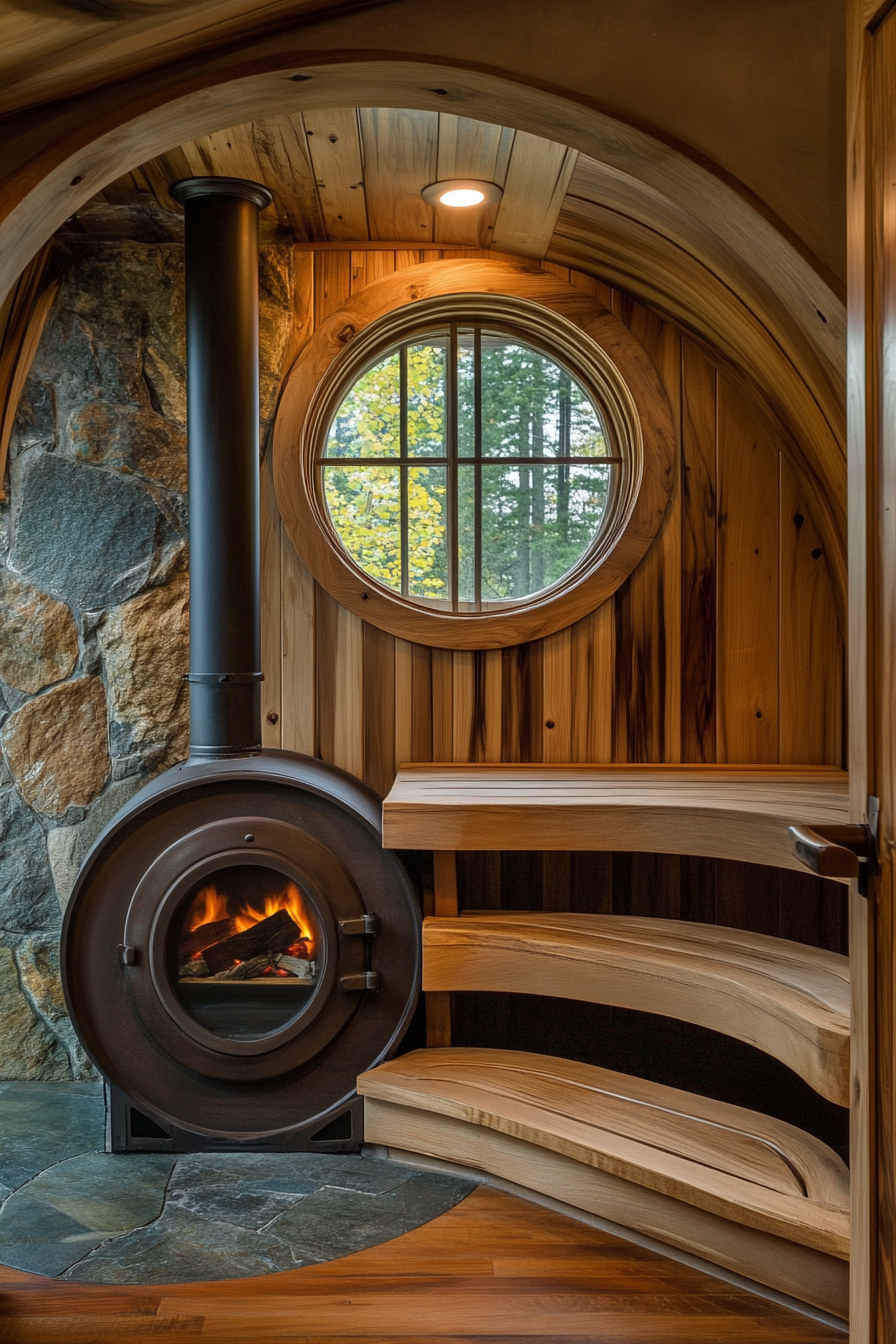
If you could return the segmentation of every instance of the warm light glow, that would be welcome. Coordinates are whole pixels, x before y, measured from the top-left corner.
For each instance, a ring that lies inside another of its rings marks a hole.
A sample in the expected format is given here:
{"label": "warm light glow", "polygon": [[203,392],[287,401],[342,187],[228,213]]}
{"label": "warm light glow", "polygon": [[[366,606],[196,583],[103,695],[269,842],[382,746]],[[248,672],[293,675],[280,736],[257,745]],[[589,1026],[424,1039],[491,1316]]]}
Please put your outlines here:
{"label": "warm light glow", "polygon": [[307,950],[302,949],[302,956],[313,957],[313,944],[312,925],[305,912],[300,891],[295,882],[288,882],[283,890],[275,895],[265,897],[262,909],[246,901],[237,911],[232,913],[227,895],[218,892],[214,884],[202,888],[195,899],[189,915],[187,932],[192,932],[208,923],[233,917],[236,932],[242,932],[281,910],[287,910],[300,932],[300,940],[307,944]]}
{"label": "warm light glow", "polygon": [[438,197],[440,204],[452,207],[468,207],[480,204],[485,198],[484,192],[470,188],[458,188],[446,191]]}

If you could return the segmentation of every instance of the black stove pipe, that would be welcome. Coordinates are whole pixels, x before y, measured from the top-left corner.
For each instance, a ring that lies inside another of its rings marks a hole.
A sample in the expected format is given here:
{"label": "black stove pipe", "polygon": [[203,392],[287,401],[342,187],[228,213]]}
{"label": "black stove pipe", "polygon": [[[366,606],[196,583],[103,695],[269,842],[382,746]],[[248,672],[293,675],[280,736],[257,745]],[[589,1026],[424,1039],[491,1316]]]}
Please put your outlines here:
{"label": "black stove pipe", "polygon": [[181,180],[169,189],[185,209],[190,572],[190,757],[217,758],[241,755],[261,748],[261,687],[259,473],[258,213],[273,199],[264,186],[238,179],[210,177]]}

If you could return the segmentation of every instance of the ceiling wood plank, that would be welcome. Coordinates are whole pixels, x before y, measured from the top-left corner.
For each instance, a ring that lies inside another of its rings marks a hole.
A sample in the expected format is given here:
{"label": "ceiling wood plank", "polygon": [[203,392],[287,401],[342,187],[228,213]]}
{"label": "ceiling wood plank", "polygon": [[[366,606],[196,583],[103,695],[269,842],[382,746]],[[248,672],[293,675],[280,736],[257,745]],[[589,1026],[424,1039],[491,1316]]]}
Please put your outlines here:
{"label": "ceiling wood plank", "polygon": [[369,239],[361,143],[356,109],[307,110],[304,115],[307,144],[314,172],[326,236],[330,241],[353,241]]}
{"label": "ceiling wood plank", "polygon": [[254,140],[265,183],[274,192],[274,202],[281,220],[291,231],[296,242],[323,241],[327,235],[307,142],[306,127],[301,113],[268,119],[255,124]]}
{"label": "ceiling wood plank", "polygon": [[262,178],[262,169],[255,146],[252,123],[246,123],[222,130],[186,143],[181,147],[193,173],[198,176],[217,175],[234,177],[257,181]]}
{"label": "ceiling wood plank", "polygon": [[[514,137],[512,129],[449,114],[441,114],[439,118],[437,177],[439,181],[468,178],[479,181],[493,182],[503,187]],[[481,209],[455,209],[440,207],[434,210],[434,241],[451,246],[480,246],[489,244],[497,214],[497,205]]]}
{"label": "ceiling wood plank", "polygon": [[547,251],[577,158],[577,152],[557,143],[523,132],[516,132],[504,186],[504,195],[499,207],[492,239],[494,246],[515,254],[542,258]]}
{"label": "ceiling wood plank", "polygon": [[434,210],[423,202],[420,194],[423,188],[436,180],[439,117],[437,113],[395,109],[367,109],[358,111],[364,148],[364,173],[367,190],[367,205],[371,236],[385,241],[419,239],[421,246],[432,241]]}
{"label": "ceiling wood plank", "polygon": [[182,212],[182,207],[171,197],[168,189],[174,182],[191,176],[194,171],[182,147],[175,148],[143,164],[138,171],[142,173],[159,207],[165,210]]}
{"label": "ceiling wood plank", "polygon": [[106,186],[100,194],[108,204],[133,206],[146,204],[147,199],[152,197],[151,189],[144,176],[139,169],[134,172],[126,174]]}

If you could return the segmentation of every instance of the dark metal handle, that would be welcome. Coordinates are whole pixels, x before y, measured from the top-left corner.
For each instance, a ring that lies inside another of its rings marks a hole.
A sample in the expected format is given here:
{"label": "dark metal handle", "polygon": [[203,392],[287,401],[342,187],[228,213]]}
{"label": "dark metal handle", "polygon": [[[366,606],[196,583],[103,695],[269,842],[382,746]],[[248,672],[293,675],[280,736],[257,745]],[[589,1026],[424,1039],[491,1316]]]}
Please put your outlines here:
{"label": "dark metal handle", "polygon": [[340,980],[340,985],[342,989],[350,992],[354,991],[377,990],[380,984],[380,974],[375,971],[368,971],[355,974],[343,975]]}
{"label": "dark metal handle", "polygon": [[844,824],[811,827],[793,825],[789,830],[796,856],[813,872],[823,877],[854,878],[860,875],[860,857],[866,859],[873,854],[873,844],[868,827],[862,824]]}

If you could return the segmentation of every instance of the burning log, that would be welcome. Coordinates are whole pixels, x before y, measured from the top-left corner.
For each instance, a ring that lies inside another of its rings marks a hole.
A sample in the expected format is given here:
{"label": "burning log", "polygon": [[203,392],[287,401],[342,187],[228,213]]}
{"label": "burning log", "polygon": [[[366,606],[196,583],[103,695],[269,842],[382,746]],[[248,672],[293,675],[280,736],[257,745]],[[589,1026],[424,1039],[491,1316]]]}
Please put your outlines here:
{"label": "burning log", "polygon": [[286,910],[279,910],[274,914],[260,921],[245,931],[224,939],[205,950],[204,958],[212,974],[216,975],[225,970],[235,961],[245,962],[263,953],[267,955],[268,961],[279,952],[283,952],[301,937],[300,930]]}
{"label": "burning log", "polygon": [[202,978],[210,976],[209,967],[203,958],[196,960],[190,960],[180,966],[179,971],[179,978]]}
{"label": "burning log", "polygon": [[229,967],[225,970],[211,976],[212,981],[235,981],[246,980],[261,976],[263,972],[270,964],[270,958],[267,954],[263,954]]}
{"label": "burning log", "polygon": [[313,964],[310,960],[282,954],[274,958],[274,965],[289,972],[293,975],[301,979],[309,980],[313,978]]}
{"label": "burning log", "polygon": [[198,952],[202,952],[216,943],[233,936],[237,931],[237,922],[235,918],[226,918],[205,923],[193,930],[182,935],[180,942],[180,957],[187,962]]}

